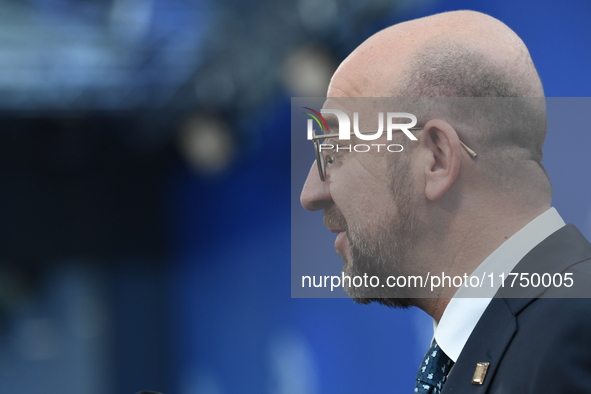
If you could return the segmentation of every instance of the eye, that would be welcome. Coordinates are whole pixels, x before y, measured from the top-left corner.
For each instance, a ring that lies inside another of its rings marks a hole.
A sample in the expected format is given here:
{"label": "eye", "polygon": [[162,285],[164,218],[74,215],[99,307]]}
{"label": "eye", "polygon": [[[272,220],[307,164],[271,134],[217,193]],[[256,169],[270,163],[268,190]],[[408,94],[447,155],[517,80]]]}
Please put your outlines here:
{"label": "eye", "polygon": [[331,155],[327,155],[326,157],[326,161],[329,166],[333,164],[334,162],[334,157]]}

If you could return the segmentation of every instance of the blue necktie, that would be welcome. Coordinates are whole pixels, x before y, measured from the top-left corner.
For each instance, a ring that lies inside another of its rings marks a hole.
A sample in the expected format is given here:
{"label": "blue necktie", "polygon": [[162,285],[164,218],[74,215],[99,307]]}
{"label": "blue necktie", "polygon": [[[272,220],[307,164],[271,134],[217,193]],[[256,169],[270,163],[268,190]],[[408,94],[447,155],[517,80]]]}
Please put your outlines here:
{"label": "blue necktie", "polygon": [[416,380],[417,380],[414,393],[423,394],[439,394],[446,380],[448,374],[453,364],[452,360],[441,350],[434,339],[432,346],[426,354],[419,369]]}

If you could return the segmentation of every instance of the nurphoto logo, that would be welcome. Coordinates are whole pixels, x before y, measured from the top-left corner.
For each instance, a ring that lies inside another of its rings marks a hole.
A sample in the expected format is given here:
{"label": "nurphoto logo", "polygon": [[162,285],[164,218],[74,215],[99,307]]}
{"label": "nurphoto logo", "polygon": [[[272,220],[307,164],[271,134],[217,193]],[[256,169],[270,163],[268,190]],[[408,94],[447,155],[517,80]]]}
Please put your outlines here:
{"label": "nurphoto logo", "polygon": [[[411,140],[415,141],[418,139],[409,131],[416,128],[417,120],[416,116],[410,113],[402,112],[378,112],[378,129],[374,131],[360,131],[359,126],[359,112],[353,112],[353,132],[351,132],[351,122],[349,117],[345,112],[335,109],[321,109],[320,112],[308,107],[302,107],[311,112],[305,112],[311,119],[307,120],[307,140],[335,138],[339,140],[350,140],[352,135],[355,135],[359,140],[368,141],[376,140],[382,137],[385,128],[387,141],[392,141],[392,135],[394,131],[401,131]],[[359,152],[368,152],[374,145],[380,152],[380,148],[385,146],[389,152],[402,152],[403,146],[399,144],[391,144],[386,146],[386,144],[358,144],[346,146],[330,144],[331,143],[323,143],[319,144],[319,150],[345,150]],[[323,115],[328,114],[335,115],[338,125],[338,133],[330,134],[328,123]],[[314,121],[320,130],[320,134],[317,134],[314,129]],[[398,123],[401,119],[410,119],[410,123]]]}

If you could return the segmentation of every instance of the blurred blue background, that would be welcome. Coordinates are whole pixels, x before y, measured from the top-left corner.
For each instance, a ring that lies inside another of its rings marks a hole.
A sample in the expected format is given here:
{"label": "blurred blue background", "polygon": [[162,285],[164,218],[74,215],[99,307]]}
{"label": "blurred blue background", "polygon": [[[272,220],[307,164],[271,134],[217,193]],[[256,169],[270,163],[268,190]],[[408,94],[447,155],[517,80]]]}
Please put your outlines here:
{"label": "blurred blue background", "polygon": [[[448,10],[476,9],[502,20],[521,36],[532,54],[548,96],[588,96],[591,89],[591,3],[579,0],[552,1],[366,0],[251,0],[175,0],[4,0],[0,2],[0,280],[0,393],[134,393],[143,389],[182,394],[275,393],[282,394],[411,392],[418,365],[432,333],[431,320],[418,310],[397,311],[377,306],[360,306],[347,299],[290,299],[290,96],[323,96],[331,74],[342,59],[371,34],[397,22]],[[555,204],[567,222],[573,222],[589,237],[591,233],[590,165],[586,157],[591,138],[583,123],[551,121],[544,162],[555,188]]]}

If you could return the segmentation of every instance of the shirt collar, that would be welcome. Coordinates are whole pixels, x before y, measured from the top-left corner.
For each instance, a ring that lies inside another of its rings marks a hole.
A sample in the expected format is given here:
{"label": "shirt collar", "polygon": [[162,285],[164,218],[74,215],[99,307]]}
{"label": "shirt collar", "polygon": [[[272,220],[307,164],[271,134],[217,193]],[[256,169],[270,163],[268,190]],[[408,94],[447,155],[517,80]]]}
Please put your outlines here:
{"label": "shirt collar", "polygon": [[[493,273],[493,286],[476,289],[460,287],[447,306],[438,325],[434,320],[435,333],[434,337],[440,347],[455,363],[477,323],[501,284],[500,274],[504,273],[506,277],[526,254],[538,244],[550,235],[565,225],[564,221],[558,213],[555,208],[550,208],[530,222],[507,240],[481,263],[472,274],[481,277],[485,274]],[[480,297],[478,298],[465,298],[467,297]]]}

